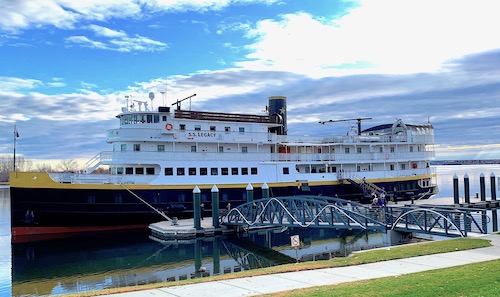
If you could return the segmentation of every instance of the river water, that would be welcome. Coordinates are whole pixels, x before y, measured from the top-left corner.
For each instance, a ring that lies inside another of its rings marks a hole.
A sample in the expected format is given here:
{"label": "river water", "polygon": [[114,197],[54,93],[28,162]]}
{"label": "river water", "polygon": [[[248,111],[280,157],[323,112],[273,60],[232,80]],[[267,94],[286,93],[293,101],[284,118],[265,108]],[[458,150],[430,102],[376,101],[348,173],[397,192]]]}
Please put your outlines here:
{"label": "river water", "polygon": [[[0,188],[0,296],[48,296],[140,284],[163,282],[194,278],[277,265],[286,261],[293,261],[298,257],[300,261],[311,261],[346,255],[353,251],[405,243],[405,238],[390,238],[388,234],[362,232],[348,233],[325,229],[277,229],[248,234],[239,238],[216,237],[191,240],[174,240],[167,242],[158,242],[150,238],[148,231],[122,235],[69,238],[26,243],[11,244],[10,227],[10,200],[8,188]],[[434,199],[453,196],[453,177],[456,173],[460,180],[460,195],[463,196],[463,174],[469,174],[471,197],[475,197],[475,193],[479,191],[479,176],[482,172],[486,176],[487,196],[489,200],[490,173],[500,174],[500,165],[455,165],[453,166],[437,166],[439,193]],[[303,246],[297,251],[290,247],[290,235],[299,235]]]}

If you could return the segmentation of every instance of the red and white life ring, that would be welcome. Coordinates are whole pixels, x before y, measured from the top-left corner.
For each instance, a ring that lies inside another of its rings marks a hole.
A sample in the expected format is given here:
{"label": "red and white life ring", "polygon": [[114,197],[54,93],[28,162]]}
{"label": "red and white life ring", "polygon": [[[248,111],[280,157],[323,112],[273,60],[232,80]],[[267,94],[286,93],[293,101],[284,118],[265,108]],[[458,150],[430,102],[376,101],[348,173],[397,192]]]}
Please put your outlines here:
{"label": "red and white life ring", "polygon": [[171,130],[173,129],[173,125],[171,123],[167,123],[165,127],[166,127],[166,129],[170,131]]}
{"label": "red and white life ring", "polygon": [[417,167],[417,163],[413,163],[412,166],[413,169],[416,169]]}

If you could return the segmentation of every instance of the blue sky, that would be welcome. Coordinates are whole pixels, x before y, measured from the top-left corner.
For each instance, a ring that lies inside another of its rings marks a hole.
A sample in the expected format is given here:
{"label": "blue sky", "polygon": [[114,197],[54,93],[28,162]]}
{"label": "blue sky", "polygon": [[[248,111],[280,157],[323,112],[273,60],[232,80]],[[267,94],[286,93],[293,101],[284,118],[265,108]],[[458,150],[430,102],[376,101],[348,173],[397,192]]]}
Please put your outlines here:
{"label": "blue sky", "polygon": [[19,132],[18,153],[34,161],[70,159],[85,160],[110,147],[105,140],[106,130],[119,126],[115,116],[125,104],[125,94],[145,101],[149,92],[156,92],[155,106],[162,104],[160,90],[167,88],[166,105],[195,93],[192,109],[229,112],[260,113],[264,108],[270,95],[287,95],[289,134],[344,134],[351,123],[319,125],[320,120],[372,117],[364,126],[394,122],[397,117],[408,123],[426,123],[429,119],[435,126],[437,159],[487,159],[500,157],[500,51],[498,1],[432,0],[381,0],[361,1],[315,0],[177,0],[91,0],[83,1],[61,0],[0,0],[0,154],[12,154],[12,131],[15,123]]}

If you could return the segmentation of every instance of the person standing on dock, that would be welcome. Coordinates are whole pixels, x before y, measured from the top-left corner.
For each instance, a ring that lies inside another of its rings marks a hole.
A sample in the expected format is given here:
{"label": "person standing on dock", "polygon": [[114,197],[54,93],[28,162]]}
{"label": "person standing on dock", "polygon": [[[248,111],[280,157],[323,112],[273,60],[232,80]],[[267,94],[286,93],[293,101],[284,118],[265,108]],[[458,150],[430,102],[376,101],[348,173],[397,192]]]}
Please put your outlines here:
{"label": "person standing on dock", "polygon": [[201,209],[201,213],[200,211],[201,216],[201,220],[205,219],[204,218],[204,211],[205,211],[204,207],[204,203],[201,203],[200,207]]}

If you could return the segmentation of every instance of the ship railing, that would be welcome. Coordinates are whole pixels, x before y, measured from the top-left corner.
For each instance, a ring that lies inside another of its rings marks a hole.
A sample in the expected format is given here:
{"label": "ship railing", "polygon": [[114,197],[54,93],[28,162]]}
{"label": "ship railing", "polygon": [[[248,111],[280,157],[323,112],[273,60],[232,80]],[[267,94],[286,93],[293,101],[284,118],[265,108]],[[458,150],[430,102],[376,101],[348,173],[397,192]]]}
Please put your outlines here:
{"label": "ship railing", "polygon": [[215,152],[177,152],[167,151],[163,152],[133,151],[112,151],[110,152],[101,152],[99,165],[104,164],[137,163],[167,161],[181,161],[185,160],[198,161],[259,161],[264,162],[268,161],[280,162],[334,162],[367,162],[382,163],[407,162],[411,160],[416,162],[429,160],[436,155],[433,151],[414,152],[398,153],[355,153],[350,154],[342,153],[267,153],[263,152],[233,153],[225,152],[221,153]]}
{"label": "ship railing", "polygon": [[333,136],[320,136],[316,137],[312,136],[296,135],[277,135],[273,133],[261,132],[220,131],[194,130],[172,130],[148,128],[131,128],[129,129],[111,129],[107,131],[107,135],[108,141],[135,141],[157,139],[161,139],[166,134],[170,134],[175,133],[176,141],[182,141],[191,142],[194,140],[200,142],[212,142],[216,141],[234,143],[260,143],[264,144],[271,143],[280,143],[286,145],[299,146],[303,143],[305,145],[319,145],[341,143],[385,143],[404,142],[418,144],[430,144],[434,142],[434,135],[427,134],[423,135],[355,135]]}
{"label": "ship railing", "polygon": [[146,184],[158,177],[154,175],[135,175],[109,174],[96,174],[74,173],[49,173],[51,178],[55,181],[61,183],[84,184],[129,184],[144,183]]}

